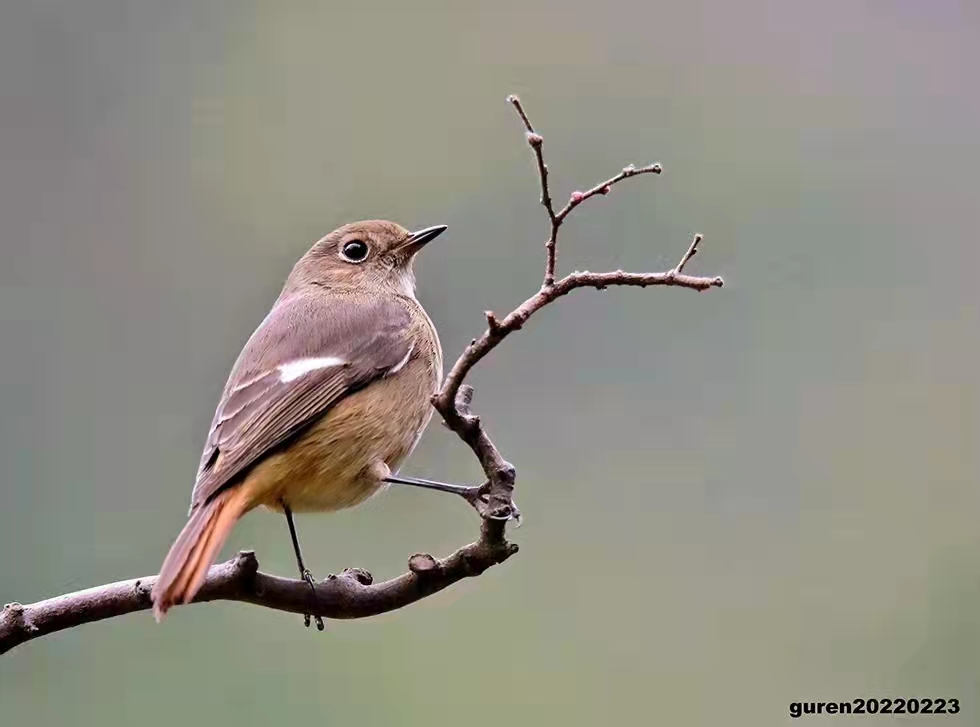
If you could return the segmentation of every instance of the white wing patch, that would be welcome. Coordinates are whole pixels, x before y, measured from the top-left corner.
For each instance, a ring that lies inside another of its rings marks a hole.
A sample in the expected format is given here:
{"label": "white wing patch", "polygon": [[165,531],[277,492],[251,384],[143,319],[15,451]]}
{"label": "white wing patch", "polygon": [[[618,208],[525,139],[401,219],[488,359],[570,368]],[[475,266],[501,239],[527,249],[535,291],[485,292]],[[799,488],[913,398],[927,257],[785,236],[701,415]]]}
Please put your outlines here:
{"label": "white wing patch", "polygon": [[343,366],[346,362],[340,358],[334,357],[315,357],[300,359],[283,364],[277,367],[280,373],[280,382],[285,383],[293,381],[313,371],[325,368],[332,367]]}
{"label": "white wing patch", "polygon": [[386,375],[393,375],[399,372],[408,362],[414,350],[414,341],[410,346],[405,356],[393,367],[388,371]]}

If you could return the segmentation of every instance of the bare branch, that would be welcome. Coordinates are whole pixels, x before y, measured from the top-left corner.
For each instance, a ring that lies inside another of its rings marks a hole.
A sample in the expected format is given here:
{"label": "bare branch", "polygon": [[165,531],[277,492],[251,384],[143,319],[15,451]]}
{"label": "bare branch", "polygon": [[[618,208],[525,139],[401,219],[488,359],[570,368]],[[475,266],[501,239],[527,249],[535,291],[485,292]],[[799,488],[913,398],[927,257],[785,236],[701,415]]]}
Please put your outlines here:
{"label": "bare branch", "polygon": [[571,212],[585,201],[597,195],[608,195],[613,186],[626,179],[645,174],[662,174],[662,167],[658,162],[638,168],[633,165],[625,166],[620,173],[584,192],[576,191],[571,194],[569,201],[559,212],[555,213],[549,189],[548,168],[543,157],[543,137],[536,132],[519,98],[515,95],[507,96],[507,101],[513,105],[526,129],[526,138],[534,153],[537,165],[542,193],[541,202],[548,214],[550,225],[550,234],[545,244],[546,258],[543,287],[549,287],[554,284],[557,264],[557,248],[558,234],[562,224]]}
{"label": "bare branch", "polygon": [[[721,277],[697,277],[683,272],[703,238],[698,233],[676,266],[667,272],[574,272],[556,281],[558,231],[571,212],[588,199],[609,193],[613,186],[626,179],[643,174],[661,174],[659,163],[643,167],[626,166],[620,173],[584,192],[573,192],[567,204],[556,214],[549,189],[548,170],[543,154],[543,139],[535,130],[517,96],[510,96],[507,101],[514,106],[525,128],[527,140],[534,153],[541,185],[541,203],[548,213],[550,227],[543,284],[539,290],[502,319],[486,310],[487,329],[467,346],[452,367],[431,402],[448,427],[470,447],[488,477],[485,484],[467,489],[463,497],[482,515],[481,537],[441,561],[427,554],[411,555],[405,575],[374,585],[370,573],[352,568],[317,584],[315,604],[306,581],[280,578],[259,572],[256,557],[248,551],[212,568],[194,602],[225,600],[241,601],[279,610],[337,619],[361,618],[399,609],[506,560],[519,549],[506,541],[506,523],[513,519],[519,524],[520,512],[512,500],[517,471],[494,446],[478,416],[471,411],[473,388],[463,382],[475,365],[512,333],[521,329],[535,312],[579,288],[671,286],[701,291],[724,285]],[[28,640],[75,626],[151,608],[150,595],[156,576],[95,587],[28,605],[8,604],[0,613],[0,654]]]}
{"label": "bare branch", "polygon": [[[258,562],[253,552],[243,551],[231,560],[212,567],[194,603],[224,600],[245,602],[285,612],[314,614],[331,619],[358,619],[396,610],[444,589],[463,578],[476,576],[518,552],[517,544],[490,543],[482,539],[463,547],[442,560],[427,554],[414,554],[408,561],[409,572],[375,585],[370,573],[359,569],[349,569],[336,576],[331,576],[316,585],[316,604],[312,606],[310,588],[304,581],[279,577],[258,571]],[[156,575],[101,586],[56,597],[28,605],[7,604],[0,613],[0,655],[24,642],[79,625],[151,609],[150,595]]]}
{"label": "bare branch", "polygon": [[682,274],[677,271],[691,256],[686,253],[680,265],[669,272],[643,273],[634,273],[619,271],[601,273],[583,272],[573,272],[548,287],[544,287],[478,338],[473,340],[453,366],[446,378],[442,391],[434,399],[435,407],[445,416],[446,409],[452,413],[449,402],[453,401],[470,370],[503,340],[509,334],[520,329],[532,315],[546,305],[578,288],[604,289],[611,286],[649,287],[654,286],[672,286],[701,291],[714,287],[721,287],[725,284],[721,277],[699,277]]}

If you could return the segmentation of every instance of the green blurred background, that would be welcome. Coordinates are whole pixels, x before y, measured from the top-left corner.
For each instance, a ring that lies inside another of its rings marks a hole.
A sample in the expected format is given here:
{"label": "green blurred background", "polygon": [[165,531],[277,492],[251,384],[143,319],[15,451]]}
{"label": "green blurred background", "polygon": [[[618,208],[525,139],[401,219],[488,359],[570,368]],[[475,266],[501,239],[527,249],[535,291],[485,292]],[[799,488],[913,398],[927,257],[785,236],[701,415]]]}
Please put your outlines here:
{"label": "green blurred background", "polygon": [[[980,498],[978,494],[978,222],[980,10],[954,0],[432,3],[37,0],[0,9],[0,602],[30,600],[155,571],[183,522],[199,453],[228,369],[294,262],[316,238],[347,220],[383,216],[413,227],[446,222],[451,228],[419,262],[420,297],[440,330],[449,362],[484,325],[482,310],[507,311],[537,289],[546,230],[530,154],[505,95],[518,92],[544,136],[558,200],[633,163],[663,162],[665,176],[631,181],[580,211],[563,233],[561,269],[668,269],[698,230],[707,236],[690,272],[725,276],[726,288],[702,294],[673,289],[582,291],[544,312],[475,371],[476,406],[501,449],[519,468],[520,556],[478,578],[395,614],[306,632],[297,616],[231,603],[179,609],[160,627],[145,613],[83,627],[24,645],[0,659],[0,725],[340,724],[345,725],[775,725],[789,723],[788,702],[887,695],[959,697],[959,717],[906,719],[901,724],[976,724],[980,674]],[[357,565],[384,579],[403,571],[410,552],[445,554],[475,536],[477,516],[449,496],[393,489],[352,512],[299,518],[300,536],[317,575]],[[476,482],[478,465],[455,436],[433,425],[403,473]],[[295,567],[283,519],[256,512],[239,525],[227,550],[255,548],[264,569],[290,576]]]}

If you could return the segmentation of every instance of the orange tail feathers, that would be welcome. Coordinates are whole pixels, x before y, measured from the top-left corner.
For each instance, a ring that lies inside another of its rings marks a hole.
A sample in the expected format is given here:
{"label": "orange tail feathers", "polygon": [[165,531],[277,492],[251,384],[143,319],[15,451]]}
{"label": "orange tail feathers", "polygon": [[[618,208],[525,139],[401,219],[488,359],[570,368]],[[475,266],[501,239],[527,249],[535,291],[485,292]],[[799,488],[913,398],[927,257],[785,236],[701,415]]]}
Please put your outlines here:
{"label": "orange tail feathers", "polygon": [[240,485],[222,492],[193,512],[168,553],[152,590],[153,612],[157,621],[161,622],[171,606],[190,602],[202,585],[209,569],[229,535],[234,525],[249,508],[247,489]]}

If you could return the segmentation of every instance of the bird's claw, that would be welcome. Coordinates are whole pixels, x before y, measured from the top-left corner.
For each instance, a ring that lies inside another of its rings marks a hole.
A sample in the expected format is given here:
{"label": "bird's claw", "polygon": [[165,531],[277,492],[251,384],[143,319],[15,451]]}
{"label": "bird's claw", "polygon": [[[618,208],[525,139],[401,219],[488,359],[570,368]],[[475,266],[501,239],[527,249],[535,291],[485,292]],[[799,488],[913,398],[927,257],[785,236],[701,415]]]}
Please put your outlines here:
{"label": "bird's claw", "polygon": [[[487,519],[501,521],[508,521],[513,520],[516,527],[520,527],[522,523],[522,514],[515,502],[512,499],[509,504],[497,507],[487,513],[484,517]],[[489,510],[489,502],[487,501],[486,505]]]}
{"label": "bird's claw", "polygon": [[[312,600],[315,606],[317,601],[316,590],[315,586],[316,582],[310,570],[305,568],[302,572],[302,579],[311,587]],[[316,613],[313,618],[319,631],[323,631],[325,627],[322,617]],[[304,614],[304,623],[305,627],[309,628],[311,623],[311,614]]]}
{"label": "bird's claw", "polygon": [[506,505],[491,505],[490,496],[490,483],[487,482],[480,486],[471,488],[465,498],[483,519],[501,521],[514,521],[517,528],[522,524],[522,514],[516,503],[512,500]]}

